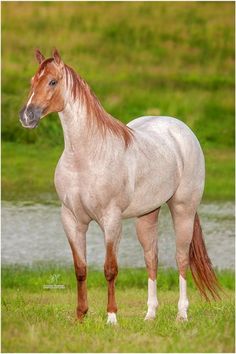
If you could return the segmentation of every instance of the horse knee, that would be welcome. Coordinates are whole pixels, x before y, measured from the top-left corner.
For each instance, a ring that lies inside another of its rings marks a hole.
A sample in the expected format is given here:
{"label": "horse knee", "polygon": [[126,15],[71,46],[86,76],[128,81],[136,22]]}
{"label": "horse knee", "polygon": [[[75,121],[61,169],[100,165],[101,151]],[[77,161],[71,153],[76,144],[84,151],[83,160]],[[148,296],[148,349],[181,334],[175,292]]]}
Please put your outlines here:
{"label": "horse knee", "polygon": [[104,269],[104,273],[107,281],[111,281],[111,280],[115,279],[118,273],[118,268],[116,256],[114,249],[112,244],[108,244],[107,246],[106,261],[105,259]]}
{"label": "horse knee", "polygon": [[105,263],[104,268],[104,273],[107,281],[111,281],[111,280],[115,279],[118,273],[118,267],[116,261],[115,262],[109,263]]}
{"label": "horse knee", "polygon": [[117,265],[106,265],[104,266],[104,270],[105,276],[107,281],[110,281],[116,278],[118,273],[118,269]]}
{"label": "horse knee", "polygon": [[84,265],[82,266],[76,267],[75,274],[76,272],[76,277],[78,282],[82,282],[86,280],[87,276],[87,269],[86,265]]}

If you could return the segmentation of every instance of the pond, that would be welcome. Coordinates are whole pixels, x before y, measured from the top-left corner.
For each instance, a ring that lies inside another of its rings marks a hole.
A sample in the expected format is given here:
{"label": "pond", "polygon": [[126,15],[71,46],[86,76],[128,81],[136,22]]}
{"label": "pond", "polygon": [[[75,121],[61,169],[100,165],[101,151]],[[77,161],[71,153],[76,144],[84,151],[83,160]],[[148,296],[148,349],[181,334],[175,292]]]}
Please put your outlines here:
{"label": "pond", "polygon": [[[72,258],[70,248],[62,227],[60,219],[60,207],[55,205],[39,205],[41,204],[28,205],[24,203],[16,203],[2,202],[2,264],[18,264],[31,265],[44,262],[55,262],[58,264],[72,264]],[[229,268],[234,269],[235,250],[234,233],[234,202],[213,202],[211,203],[203,203],[199,208],[199,213],[209,255],[214,266],[220,269]],[[136,237],[135,230],[134,219],[123,220],[123,234],[119,249],[119,266],[126,267],[145,267],[142,249]],[[163,206],[160,213],[158,224],[158,229],[159,265],[163,267],[176,267],[175,258],[175,238],[173,230],[172,222],[168,208]],[[89,227],[87,235],[87,257],[89,265],[99,269],[103,269],[104,258],[105,254],[103,234],[96,223],[92,222]]]}

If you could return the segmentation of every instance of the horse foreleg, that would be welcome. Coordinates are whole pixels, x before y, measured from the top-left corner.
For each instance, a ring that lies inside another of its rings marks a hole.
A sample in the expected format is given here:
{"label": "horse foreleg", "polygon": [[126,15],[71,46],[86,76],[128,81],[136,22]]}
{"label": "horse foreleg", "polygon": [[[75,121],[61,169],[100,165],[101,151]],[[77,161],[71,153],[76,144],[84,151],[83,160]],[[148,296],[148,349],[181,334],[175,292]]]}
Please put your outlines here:
{"label": "horse foreleg", "polygon": [[108,295],[107,312],[108,314],[107,323],[113,324],[117,324],[116,312],[117,314],[117,306],[115,296],[115,282],[118,272],[117,255],[118,247],[121,235],[122,224],[121,223],[120,215],[116,215],[115,213],[110,217],[104,218],[103,226],[105,237],[106,253],[104,267],[104,272],[108,285]]}
{"label": "horse foreleg", "polygon": [[110,323],[115,324],[117,321],[116,316],[117,310],[117,306],[115,296],[115,280],[117,276],[118,272],[118,268],[116,254],[113,243],[108,243],[106,246],[106,258],[104,266],[104,271],[106,279],[108,283],[108,299],[107,310],[108,316],[107,323]]}
{"label": "horse foreleg", "polygon": [[70,210],[63,206],[61,214],[63,226],[69,242],[72,252],[77,283],[77,318],[81,321],[88,310],[87,294],[86,279],[87,275],[86,254],[86,232],[88,228],[88,224],[81,223],[76,220]]}
{"label": "horse foreleg", "polygon": [[144,253],[144,257],[147,269],[148,275],[148,302],[147,300],[148,310],[145,319],[146,320],[154,319],[156,315],[156,310],[158,306],[158,302],[157,298],[156,289],[157,263],[158,265],[157,246],[157,220],[160,208],[150,213],[145,215],[138,218],[136,222],[136,230],[138,238],[143,248]]}

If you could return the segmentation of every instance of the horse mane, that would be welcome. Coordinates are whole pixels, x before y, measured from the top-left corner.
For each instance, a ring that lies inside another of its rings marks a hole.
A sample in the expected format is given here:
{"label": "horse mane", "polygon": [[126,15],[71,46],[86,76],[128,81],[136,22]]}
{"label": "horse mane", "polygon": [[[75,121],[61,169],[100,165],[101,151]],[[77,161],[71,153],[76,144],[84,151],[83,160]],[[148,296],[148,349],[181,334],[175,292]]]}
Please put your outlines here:
{"label": "horse mane", "polygon": [[[95,127],[105,136],[108,132],[112,133],[116,136],[123,139],[126,148],[129,146],[132,140],[133,136],[132,130],[120,121],[111,116],[110,114],[105,111],[95,94],[92,91],[86,81],[81,78],[72,68],[65,64],[66,82],[66,86],[70,89],[74,100],[78,98],[83,101],[83,103],[86,107],[89,118],[88,123],[89,121],[90,126]],[[69,88],[70,79],[71,80],[71,84]]]}
{"label": "horse mane", "polygon": [[45,69],[48,64],[54,61],[54,59],[52,58],[47,58],[49,59],[45,59],[40,65],[37,72],[36,71],[36,75],[40,75],[41,72]]}

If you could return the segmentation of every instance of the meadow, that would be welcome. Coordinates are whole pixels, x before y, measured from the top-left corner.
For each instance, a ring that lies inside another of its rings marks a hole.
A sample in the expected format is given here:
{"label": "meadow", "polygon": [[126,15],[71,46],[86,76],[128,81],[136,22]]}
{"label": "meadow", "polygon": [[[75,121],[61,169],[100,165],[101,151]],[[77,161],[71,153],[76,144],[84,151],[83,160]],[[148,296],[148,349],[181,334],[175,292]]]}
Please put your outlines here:
{"label": "meadow", "polygon": [[[125,123],[141,115],[165,115],[177,117],[187,123],[197,136],[204,151],[206,162],[206,183],[204,200],[232,200],[234,196],[234,40],[234,2],[19,2],[2,2],[2,129],[2,199],[10,201],[28,201],[46,203],[58,203],[53,183],[54,170],[63,148],[63,134],[57,114],[51,114],[42,120],[38,128],[34,130],[23,129],[19,123],[18,112],[26,101],[30,85],[30,80],[38,67],[33,53],[37,46],[48,58],[54,47],[58,49],[64,61],[78,72],[89,84],[107,111]],[[118,316],[119,326],[113,327],[106,326],[106,284],[102,271],[89,270],[88,282],[90,310],[82,325],[75,320],[76,287],[73,269],[57,265],[46,266],[42,264],[32,267],[2,266],[2,352],[234,352],[234,272],[225,270],[217,273],[223,288],[222,301],[207,303],[202,300],[189,276],[188,282],[190,305],[188,323],[175,322],[178,298],[178,276],[175,270],[160,270],[157,281],[160,306],[156,320],[148,323],[143,321],[146,309],[147,277],[144,269],[121,269],[117,283]],[[44,289],[43,286],[58,281],[65,289]]]}
{"label": "meadow", "polygon": [[63,136],[57,114],[52,114],[42,120],[38,128],[30,131],[22,128],[18,120],[18,113],[27,97],[30,79],[38,68],[33,54],[35,47],[39,47],[46,56],[50,56],[53,47],[57,47],[66,63],[75,68],[90,85],[107,111],[125,123],[141,115],[167,115],[176,117],[187,123],[193,130],[199,139],[205,154],[207,171],[205,199],[222,200],[233,199],[234,193],[234,2],[155,2],[151,3],[139,2],[112,2],[108,3],[82,2],[3,2],[2,7],[2,185],[2,199],[7,200],[23,200],[47,201],[56,199],[53,183],[53,172],[63,147]]}
{"label": "meadow", "polygon": [[[32,268],[24,267],[5,266],[2,270],[2,352],[9,352],[206,352],[234,352],[234,275],[232,271],[224,271],[218,272],[218,277],[223,288],[222,301],[208,303],[202,300],[193,283],[190,276],[188,280],[188,295],[190,300],[189,321],[185,323],[179,323],[175,321],[176,316],[178,297],[178,275],[176,271],[160,269],[157,280],[158,288],[158,298],[160,304],[157,317],[154,321],[144,322],[147,297],[147,277],[145,269],[121,269],[117,280],[118,326],[107,326],[106,321],[106,299],[107,295],[106,282],[102,272],[90,269],[88,276],[89,313],[82,324],[76,321],[75,316],[76,292],[75,278],[73,269],[68,267],[39,265]],[[64,289],[43,289],[44,285],[64,285]]]}

